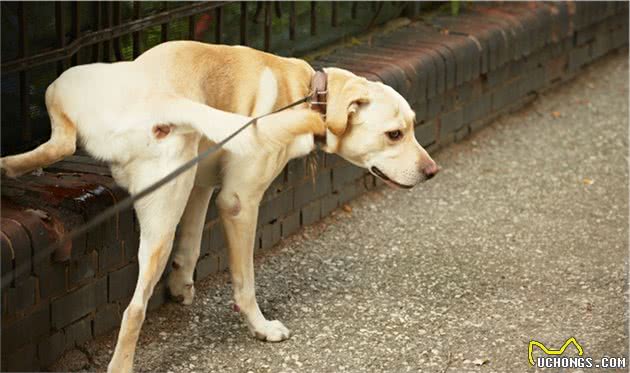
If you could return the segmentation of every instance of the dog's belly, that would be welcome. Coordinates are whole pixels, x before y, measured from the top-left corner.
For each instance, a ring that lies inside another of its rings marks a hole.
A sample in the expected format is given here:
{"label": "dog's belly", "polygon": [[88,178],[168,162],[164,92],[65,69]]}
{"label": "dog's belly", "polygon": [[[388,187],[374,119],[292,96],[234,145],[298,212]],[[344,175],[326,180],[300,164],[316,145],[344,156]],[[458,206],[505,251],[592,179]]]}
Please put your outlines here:
{"label": "dog's belly", "polygon": [[[215,187],[221,185],[221,160],[225,153],[222,149],[201,160],[198,166],[195,179],[195,185],[206,187]],[[204,151],[214,144],[214,143],[204,138],[199,143],[199,153]]]}
{"label": "dog's belly", "polygon": [[[272,173],[274,178],[278,174],[290,159],[301,157],[311,152],[314,148],[313,135],[303,135],[298,137],[287,148],[277,154],[260,154],[260,159],[253,154],[251,161],[255,163],[262,160],[267,160],[267,163],[273,163],[275,169]],[[194,185],[206,187],[216,187],[221,185],[222,181],[222,173],[231,171],[222,167],[227,167],[224,158],[226,155],[225,151],[219,150],[201,161],[198,166]],[[215,143],[202,138],[199,144],[199,154],[206,150]],[[261,171],[259,176],[262,178],[269,175]]]}
{"label": "dog's belly", "polygon": [[[194,146],[199,142],[199,135],[194,133],[169,136],[163,140],[145,144],[139,144],[125,152],[125,157],[121,158],[115,156],[107,158],[113,176],[116,182],[131,193],[136,193],[140,190],[156,182],[195,156]],[[89,153],[94,156],[94,149],[86,148]]]}

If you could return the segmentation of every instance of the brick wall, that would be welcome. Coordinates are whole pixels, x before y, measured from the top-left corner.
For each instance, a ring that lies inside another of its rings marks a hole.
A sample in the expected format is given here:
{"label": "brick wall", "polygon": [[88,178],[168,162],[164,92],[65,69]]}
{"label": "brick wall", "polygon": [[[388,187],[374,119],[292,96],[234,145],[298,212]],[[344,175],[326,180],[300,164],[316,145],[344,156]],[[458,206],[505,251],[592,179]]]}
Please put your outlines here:
{"label": "brick wall", "polygon": [[[370,43],[340,49],[314,62],[315,67],[334,66],[346,68],[373,80],[380,80],[392,86],[407,98],[417,114],[416,134],[421,144],[431,151],[460,140],[501,114],[514,109],[535,98],[538,92],[579,73],[582,66],[628,43],[628,3],[587,3],[537,3],[475,4],[458,17],[442,16],[426,17],[406,27],[372,39]],[[64,248],[42,263],[32,263],[32,257],[66,231],[78,226],[108,206],[125,197],[124,191],[114,185],[107,169],[91,160],[76,157],[48,169],[43,175],[3,181],[2,196],[1,266],[3,275],[26,262],[32,271],[14,277],[11,285],[2,291],[2,370],[39,370],[54,362],[64,351],[115,329],[132,294],[137,276],[138,229],[132,211],[125,212]],[[310,177],[305,159],[291,161],[267,192],[261,205],[256,250],[264,250],[306,225],[314,223],[344,203],[379,185],[374,177],[335,156],[317,153],[318,170],[314,179]],[[213,203],[208,213],[196,275],[199,279],[227,268],[225,242]],[[150,302],[150,310],[166,301],[166,289],[162,281]]]}

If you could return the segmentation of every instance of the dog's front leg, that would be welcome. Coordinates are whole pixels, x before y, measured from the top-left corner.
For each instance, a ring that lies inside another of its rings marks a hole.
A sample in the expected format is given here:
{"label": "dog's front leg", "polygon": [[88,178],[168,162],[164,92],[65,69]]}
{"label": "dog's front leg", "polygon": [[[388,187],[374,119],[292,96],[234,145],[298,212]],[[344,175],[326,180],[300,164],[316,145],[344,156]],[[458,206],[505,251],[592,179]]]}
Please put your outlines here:
{"label": "dog's front leg", "polygon": [[254,273],[253,252],[259,203],[263,192],[246,193],[227,188],[222,190],[218,197],[217,202],[229,248],[229,259],[234,295],[235,309],[245,317],[251,335],[263,341],[279,342],[289,338],[290,332],[281,322],[276,320],[270,321],[265,319],[256,301]]}

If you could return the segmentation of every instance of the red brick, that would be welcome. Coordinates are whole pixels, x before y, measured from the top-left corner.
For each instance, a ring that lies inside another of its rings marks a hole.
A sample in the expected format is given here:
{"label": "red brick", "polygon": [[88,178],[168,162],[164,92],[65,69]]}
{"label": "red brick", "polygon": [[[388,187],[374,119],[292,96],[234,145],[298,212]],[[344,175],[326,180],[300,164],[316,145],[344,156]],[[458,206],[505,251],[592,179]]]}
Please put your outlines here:
{"label": "red brick", "polygon": [[13,256],[14,256],[12,247],[10,242],[8,238],[5,234],[0,232],[0,248],[1,252],[0,256],[1,262],[1,274],[6,275],[10,274],[10,282],[13,282]]}
{"label": "red brick", "polygon": [[65,350],[70,349],[82,344],[93,338],[92,337],[92,320],[91,316],[87,316],[83,318],[64,328],[65,338]]}
{"label": "red brick", "polygon": [[56,329],[60,329],[68,325],[95,310],[102,298],[104,292],[106,296],[106,289],[101,282],[96,281],[88,284],[58,299],[54,300],[51,304],[51,314],[52,326]]}
{"label": "red brick", "polygon": [[317,201],[312,202],[305,206],[301,208],[301,225],[306,226],[314,223],[321,218],[321,203],[318,199]]}
{"label": "red brick", "polygon": [[109,274],[108,289],[108,302],[118,301],[132,296],[137,282],[139,268],[138,263],[131,263]]}
{"label": "red brick", "polygon": [[426,122],[416,125],[415,130],[415,135],[417,140],[422,146],[426,146],[436,141],[436,123],[434,119],[430,121]]}
{"label": "red brick", "polygon": [[219,257],[215,254],[211,254],[203,257],[199,260],[196,267],[195,276],[195,281],[203,279],[213,274],[218,273],[219,269]]}
{"label": "red brick", "polygon": [[68,287],[71,288],[80,283],[84,281],[95,277],[98,269],[98,259],[97,254],[94,250],[92,252],[74,260],[68,265]]}
{"label": "red brick", "polygon": [[62,355],[65,350],[65,335],[62,331],[58,331],[47,337],[43,339],[37,344],[38,354],[40,361],[42,367],[47,367],[58,359]]}
{"label": "red brick", "polygon": [[35,308],[32,312],[31,312],[20,319],[10,322],[2,320],[2,352],[3,356],[8,353],[13,352],[21,347],[43,335],[47,335],[50,331],[50,306],[47,302]]}
{"label": "red brick", "polygon": [[29,372],[38,371],[40,365],[37,353],[37,346],[35,343],[31,343],[26,345],[19,350],[11,354],[6,357],[6,364],[1,368],[6,371],[25,372]]}
{"label": "red brick", "polygon": [[412,84],[411,81],[417,76],[416,67],[410,62],[412,59],[410,54],[400,50],[394,50],[374,44],[370,46],[361,46],[355,47],[339,55],[340,56],[348,56],[356,60],[366,60],[370,63],[377,62],[388,68],[396,71],[396,85],[403,96],[410,97]]}
{"label": "red brick", "polygon": [[265,249],[269,248],[278,243],[281,237],[281,222],[277,220],[271,223],[265,224],[262,228],[261,245],[261,249]]}
{"label": "red brick", "polygon": [[[1,219],[2,232],[10,243],[11,254],[13,259],[13,265],[20,273],[14,273],[14,279],[23,279],[27,277],[31,270],[31,241],[29,236],[24,227],[15,220],[3,216]],[[3,214],[5,214],[5,208],[3,205]]]}
{"label": "red brick", "polygon": [[343,186],[354,181],[362,176],[366,171],[363,169],[348,163],[335,167],[332,171],[332,186],[333,190],[339,190],[343,189]]}
{"label": "red brick", "polygon": [[[168,291],[167,287],[164,282],[159,282],[155,287],[150,299],[149,300],[147,308],[150,311],[156,310],[160,306],[167,302],[168,296]],[[127,306],[127,304],[124,304],[125,309]]]}
{"label": "red brick", "polygon": [[48,299],[65,293],[67,288],[67,263],[51,263],[47,266],[43,266],[38,275],[40,280],[39,285],[41,299]]}
{"label": "red brick", "polygon": [[377,77],[379,81],[381,81],[399,92],[404,92],[405,87],[404,82],[404,72],[400,69],[394,67],[389,63],[381,61],[375,58],[358,58],[349,51],[345,51],[338,54],[327,56],[322,58],[322,62],[328,62],[332,63],[336,66],[347,69],[355,73],[369,73]]}
{"label": "red brick", "polygon": [[23,311],[28,308],[32,307],[37,302],[37,293],[36,293],[38,281],[36,277],[31,276],[16,282],[15,287],[6,288],[7,293],[8,305],[7,313],[12,314]]}
{"label": "red brick", "polygon": [[227,247],[221,222],[217,220],[210,228],[210,253],[216,253],[217,251]]}
{"label": "red brick", "polygon": [[300,211],[295,211],[282,219],[281,225],[281,229],[282,237],[287,237],[296,232],[300,227]]}
{"label": "red brick", "polygon": [[322,217],[328,216],[331,212],[337,208],[339,201],[338,194],[334,193],[332,193],[325,196],[321,199],[321,210]]}
{"label": "red brick", "polygon": [[409,45],[399,41],[393,40],[386,43],[388,49],[393,50],[408,51],[414,53],[412,61],[418,74],[414,82],[415,100],[422,100],[428,97],[432,97],[436,95],[441,88],[442,92],[444,88],[444,70],[437,56],[425,48],[419,48],[416,46]]}

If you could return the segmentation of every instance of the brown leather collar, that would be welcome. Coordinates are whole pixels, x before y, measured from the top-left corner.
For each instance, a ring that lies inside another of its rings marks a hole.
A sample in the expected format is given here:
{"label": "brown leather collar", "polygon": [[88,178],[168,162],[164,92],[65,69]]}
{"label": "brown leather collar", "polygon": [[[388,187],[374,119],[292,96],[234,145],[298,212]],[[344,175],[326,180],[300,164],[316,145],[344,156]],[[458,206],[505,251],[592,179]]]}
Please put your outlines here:
{"label": "brown leather collar", "polygon": [[[320,113],[325,119],[327,110],[327,92],[328,94],[327,85],[327,74],[323,71],[317,70],[313,76],[311,82],[311,88],[312,94],[310,102],[310,108]],[[319,135],[315,134],[314,137],[315,142],[321,145],[326,143],[326,135]]]}

